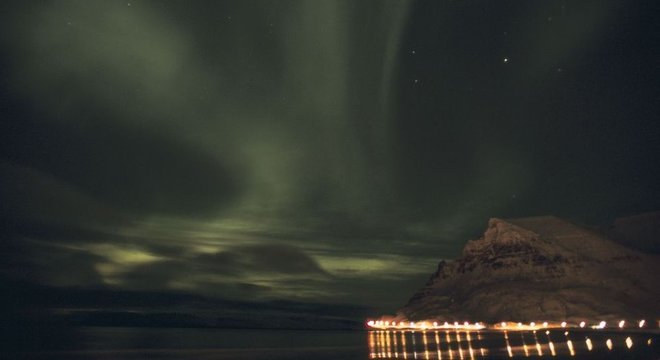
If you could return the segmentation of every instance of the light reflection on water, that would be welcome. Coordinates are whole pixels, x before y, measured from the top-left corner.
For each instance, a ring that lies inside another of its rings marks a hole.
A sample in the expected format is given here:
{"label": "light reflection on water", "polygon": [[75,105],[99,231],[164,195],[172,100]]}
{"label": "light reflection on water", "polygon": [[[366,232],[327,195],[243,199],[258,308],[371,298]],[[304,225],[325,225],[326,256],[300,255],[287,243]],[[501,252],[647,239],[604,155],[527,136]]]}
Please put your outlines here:
{"label": "light reflection on water", "polygon": [[541,357],[574,358],[588,357],[592,358],[609,357],[655,358],[658,354],[653,346],[656,336],[642,333],[629,333],[550,330],[546,331],[480,331],[458,330],[423,330],[419,331],[403,330],[374,330],[368,332],[369,355],[371,359],[430,359],[471,360],[489,358],[516,358]]}
{"label": "light reflection on water", "polygon": [[636,332],[592,330],[538,330],[536,334],[531,331],[499,331],[439,329],[408,331],[395,330],[355,331],[255,330],[155,328],[80,328],[78,333],[64,333],[72,341],[57,348],[30,348],[8,356],[0,348],[0,359],[39,359],[110,360],[163,359],[174,360],[185,359],[208,360],[356,360],[379,359],[432,360],[437,359],[450,360],[538,358],[541,352],[544,358],[562,359],[660,359],[658,332]]}

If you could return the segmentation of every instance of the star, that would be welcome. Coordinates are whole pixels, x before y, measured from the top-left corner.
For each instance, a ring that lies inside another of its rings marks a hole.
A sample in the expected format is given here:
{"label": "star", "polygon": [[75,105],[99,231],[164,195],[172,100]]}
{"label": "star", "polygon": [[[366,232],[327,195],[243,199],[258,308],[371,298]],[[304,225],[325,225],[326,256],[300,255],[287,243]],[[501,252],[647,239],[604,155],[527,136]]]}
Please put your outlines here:
{"label": "star", "polygon": [[509,59],[508,58],[504,58],[503,61],[504,63],[508,63],[509,61]]}
{"label": "star", "polygon": [[416,52],[417,51],[413,50],[412,49],[411,54],[415,55],[413,54],[416,54]]}

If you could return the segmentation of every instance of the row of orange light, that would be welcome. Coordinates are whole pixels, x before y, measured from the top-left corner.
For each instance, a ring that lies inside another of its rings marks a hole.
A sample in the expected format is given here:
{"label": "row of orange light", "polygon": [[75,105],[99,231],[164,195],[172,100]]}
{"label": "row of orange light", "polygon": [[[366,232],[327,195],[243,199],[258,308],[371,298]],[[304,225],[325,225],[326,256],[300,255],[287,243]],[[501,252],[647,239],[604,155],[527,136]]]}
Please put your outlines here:
{"label": "row of orange light", "polygon": [[[509,322],[503,322],[498,325],[500,326],[495,326],[495,328],[506,329],[515,329],[534,330],[544,328],[554,328],[559,327],[555,325],[550,325],[547,321],[540,324],[534,322],[530,322],[529,325],[518,322],[517,324]],[[565,321],[558,324],[560,328],[572,327],[576,327],[583,328],[587,327],[587,323],[583,321],[576,325],[569,324]],[[608,327],[606,321],[601,321],[597,324],[589,326],[590,328],[595,329],[604,329]],[[622,329],[626,327],[626,321],[621,319],[618,323],[618,328]],[[646,320],[640,320],[637,324],[639,328],[644,328],[646,324]]]}
{"label": "row of orange light", "polygon": [[394,321],[385,321],[377,320],[379,321],[369,320],[366,325],[371,328],[388,329],[423,329],[421,330],[430,329],[454,329],[477,330],[481,330],[487,327],[485,325],[479,322],[473,324],[466,322],[461,323],[457,322],[451,323],[445,322],[441,324],[437,322],[429,322],[425,321],[421,322],[408,322],[402,321],[398,322]]}
{"label": "row of orange light", "polygon": [[[488,327],[480,322],[473,323],[465,322],[461,323],[457,322],[451,323],[446,322],[442,323],[425,321],[419,322],[412,322],[400,321],[400,322],[384,320],[369,320],[366,325],[371,328],[388,329],[453,329],[480,330]],[[564,321],[560,323],[550,324],[546,322],[541,323],[531,322],[529,324],[509,322],[502,322],[489,328],[504,330],[535,330],[545,328],[557,328],[576,327],[583,328],[587,327],[587,323],[583,321],[576,325],[570,324]],[[597,324],[588,326],[593,329],[602,329],[607,328],[607,322],[601,321]],[[618,322],[618,328],[622,329],[626,327],[626,321],[622,320]],[[639,328],[644,328],[646,324],[646,320],[640,320],[637,324]]]}

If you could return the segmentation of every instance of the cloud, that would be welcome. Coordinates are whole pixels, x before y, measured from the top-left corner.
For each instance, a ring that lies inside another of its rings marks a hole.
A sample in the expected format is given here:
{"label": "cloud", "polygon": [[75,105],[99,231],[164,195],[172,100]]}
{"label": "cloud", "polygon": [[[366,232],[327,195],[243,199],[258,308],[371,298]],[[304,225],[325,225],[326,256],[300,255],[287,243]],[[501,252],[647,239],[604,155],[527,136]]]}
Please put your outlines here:
{"label": "cloud", "polygon": [[[2,182],[0,189],[0,200],[4,204],[0,210],[0,216],[7,226],[26,229],[38,224],[49,229],[44,232],[53,235],[53,231],[56,227],[66,235],[67,228],[90,229],[95,226],[106,225],[116,226],[128,222],[126,218],[117,210],[98,201],[82,192],[76,187],[49,174],[29,166],[19,165],[0,159],[0,175]],[[35,227],[34,231],[39,232]]]}
{"label": "cloud", "polygon": [[20,241],[12,240],[6,241],[2,244],[3,250],[3,258],[0,262],[0,274],[13,279],[49,285],[66,287],[75,286],[88,286],[93,287],[102,285],[102,276],[96,271],[95,266],[102,258],[84,251],[72,249],[46,243],[21,239]]}
{"label": "cloud", "polygon": [[240,187],[230,171],[214,157],[182,141],[149,130],[99,118],[98,111],[90,108],[84,116],[95,119],[94,125],[83,128],[51,123],[43,119],[28,119],[21,117],[3,123],[2,128],[21,128],[20,135],[4,133],[2,149],[4,154],[18,164],[38,170],[59,181],[70,184],[87,196],[115,208],[138,215],[147,213],[176,214],[190,216],[206,216],[217,213],[237,195]]}
{"label": "cloud", "polygon": [[107,259],[102,272],[106,281],[120,288],[132,289],[167,290],[184,290],[226,297],[254,296],[275,298],[291,291],[295,287],[301,295],[309,290],[310,284],[299,286],[306,281],[316,282],[329,280],[331,275],[320,266],[317,261],[299,249],[290,245],[270,244],[259,244],[250,246],[238,246],[212,254],[184,254],[178,257],[128,264],[120,259]]}
{"label": "cloud", "polygon": [[237,256],[244,265],[246,270],[265,273],[272,273],[292,275],[328,275],[328,273],[321,267],[317,261],[298,248],[290,245],[270,244],[265,244],[238,247],[232,250],[229,255],[223,254],[224,258],[233,256]]}

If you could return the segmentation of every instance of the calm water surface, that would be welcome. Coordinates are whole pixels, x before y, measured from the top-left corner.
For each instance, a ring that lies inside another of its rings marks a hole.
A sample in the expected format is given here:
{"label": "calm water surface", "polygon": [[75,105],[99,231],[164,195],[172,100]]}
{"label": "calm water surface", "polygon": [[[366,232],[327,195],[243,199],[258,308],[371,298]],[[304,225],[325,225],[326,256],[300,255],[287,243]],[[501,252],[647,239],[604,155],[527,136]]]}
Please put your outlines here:
{"label": "calm water surface", "polygon": [[125,328],[107,328],[95,327],[76,329],[70,333],[55,335],[52,339],[39,345],[39,350],[17,352],[9,354],[11,358],[24,359],[272,359],[412,359],[448,359],[453,360],[527,358],[584,359],[660,359],[657,334],[596,331],[570,331],[566,334],[564,330],[511,332],[419,331],[303,331],[257,330],[177,329]]}

